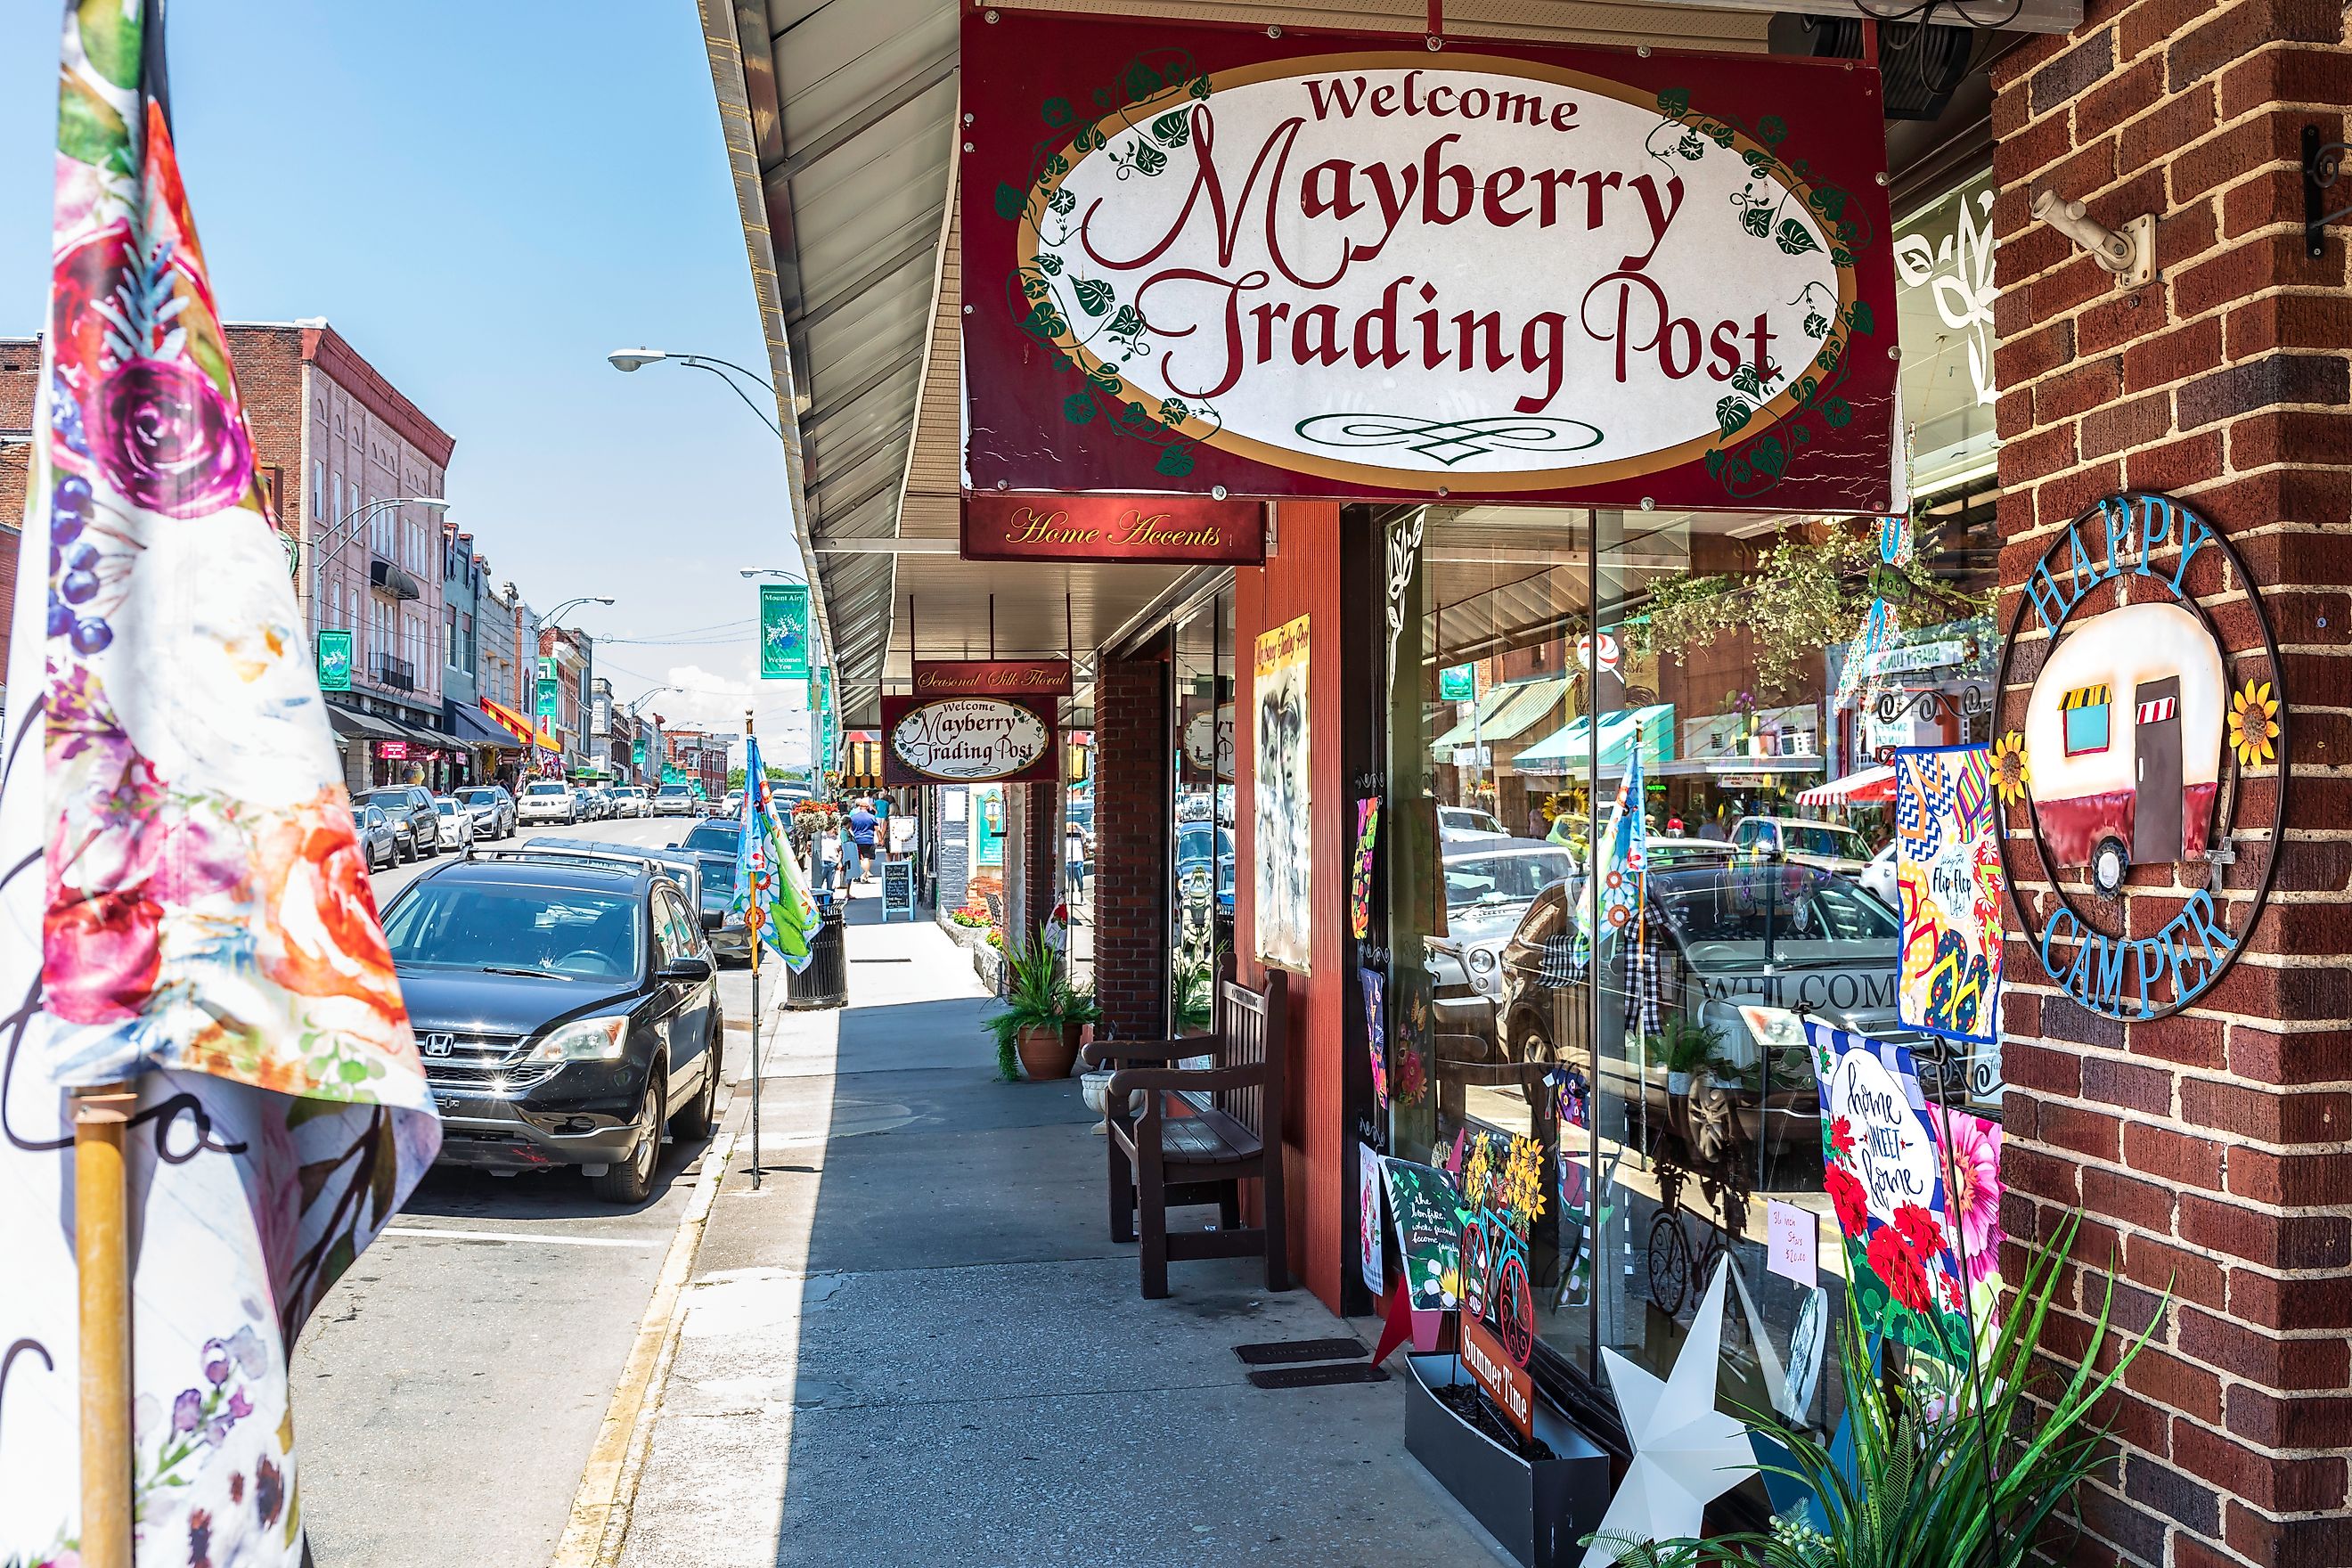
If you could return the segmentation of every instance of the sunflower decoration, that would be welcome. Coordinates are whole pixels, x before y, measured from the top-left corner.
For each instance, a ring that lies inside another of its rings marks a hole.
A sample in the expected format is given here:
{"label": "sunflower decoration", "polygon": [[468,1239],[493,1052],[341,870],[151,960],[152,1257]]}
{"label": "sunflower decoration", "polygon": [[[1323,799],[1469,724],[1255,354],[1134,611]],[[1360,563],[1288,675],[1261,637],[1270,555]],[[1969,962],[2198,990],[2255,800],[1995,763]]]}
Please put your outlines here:
{"label": "sunflower decoration", "polygon": [[2273,743],[2280,731],[2276,718],[2280,705],[2271,683],[2249,680],[2243,689],[2233,693],[2229,721],[2229,742],[2242,766],[2256,767],[2273,761],[2276,754]]}
{"label": "sunflower decoration", "polygon": [[1990,756],[1997,791],[2003,805],[2014,805],[2026,795],[2030,784],[2030,773],[2022,734],[2013,731],[2000,737],[1993,744]]}

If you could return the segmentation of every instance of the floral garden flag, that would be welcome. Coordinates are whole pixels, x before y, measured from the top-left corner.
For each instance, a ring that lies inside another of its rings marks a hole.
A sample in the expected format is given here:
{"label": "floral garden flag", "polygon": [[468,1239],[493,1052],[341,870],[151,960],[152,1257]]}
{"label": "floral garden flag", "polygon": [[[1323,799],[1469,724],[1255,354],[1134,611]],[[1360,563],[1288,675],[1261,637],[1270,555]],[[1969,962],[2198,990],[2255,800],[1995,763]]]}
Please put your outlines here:
{"label": "floral garden flag", "polygon": [[[1897,748],[1893,762],[1895,777],[1896,879],[1902,933],[1896,995],[1897,1022],[1903,1026],[1969,1043],[1997,1047],[2006,879],[1999,850],[1993,770],[1987,746]],[[1986,1065],[1986,1087],[1996,1081]]]}
{"label": "floral garden flag", "polygon": [[1610,817],[1597,847],[1597,897],[1577,900],[1578,948],[1580,962],[1590,961],[1595,903],[1602,939],[1628,932],[1639,921],[1645,896],[1646,848],[1645,794],[1640,731],[1637,724],[1626,752],[1625,771],[1620,782]]}
{"label": "floral garden flag", "polygon": [[[1805,1027],[1819,1081],[1824,1182],[1845,1244],[1849,1279],[1865,1329],[1953,1365],[1965,1362],[1969,1340],[1967,1291],[1952,1237],[1944,1152],[1935,1137],[1910,1051],[1906,1046],[1876,1041],[1808,1019]],[[1990,1197],[1998,1213],[1998,1179]]]}
{"label": "floral garden flag", "polygon": [[754,735],[747,735],[743,809],[735,881],[734,906],[744,914],[758,944],[775,952],[795,974],[807,968],[819,912],[778,816]]}
{"label": "floral garden flag", "polygon": [[52,286],[15,616],[0,837],[0,984],[12,1003],[0,1088],[0,1256],[7,1261],[0,1325],[0,1563],[73,1563],[79,1542],[77,1309],[68,1089],[130,1080],[139,1095],[129,1139],[137,1563],[289,1568],[303,1559],[286,1356],[308,1313],[396,1209],[438,1151],[439,1133],[376,911],[280,542],[256,481],[251,440],[173,153],[163,91],[161,0],[81,4],[64,7]]}

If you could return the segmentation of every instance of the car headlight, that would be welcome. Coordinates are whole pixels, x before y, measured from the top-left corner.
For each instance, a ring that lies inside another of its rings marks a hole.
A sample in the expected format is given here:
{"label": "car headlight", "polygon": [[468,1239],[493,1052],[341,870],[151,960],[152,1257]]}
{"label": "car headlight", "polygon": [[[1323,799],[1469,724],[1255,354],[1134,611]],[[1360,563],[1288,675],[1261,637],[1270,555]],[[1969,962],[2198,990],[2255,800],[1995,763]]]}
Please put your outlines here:
{"label": "car headlight", "polygon": [[1491,950],[1482,947],[1473,947],[1467,951],[1467,961],[1471,970],[1483,973],[1491,972],[1496,967],[1496,957]]}
{"label": "car headlight", "polygon": [[569,1061],[617,1061],[624,1056],[628,1017],[625,1016],[575,1020],[557,1027],[540,1040],[525,1059],[531,1062],[559,1064]]}

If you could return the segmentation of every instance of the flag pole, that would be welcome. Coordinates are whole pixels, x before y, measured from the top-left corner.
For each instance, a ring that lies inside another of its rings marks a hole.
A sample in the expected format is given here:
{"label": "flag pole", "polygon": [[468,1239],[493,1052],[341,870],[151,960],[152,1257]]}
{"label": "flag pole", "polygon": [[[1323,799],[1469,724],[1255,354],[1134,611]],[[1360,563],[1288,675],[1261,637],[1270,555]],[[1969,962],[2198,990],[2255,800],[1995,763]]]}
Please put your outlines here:
{"label": "flag pole", "polygon": [[[746,908],[747,932],[750,938],[751,977],[751,1112],[752,1186],[756,1192],[761,1184],[761,1114],[762,1058],[761,1042],[760,959],[763,941],[761,926],[765,910],[755,871],[754,886],[748,890]],[[743,832],[751,833],[755,802],[763,805],[764,772],[755,777],[753,770],[757,762],[753,710],[747,709],[745,717],[746,764]]]}
{"label": "flag pole", "polygon": [[132,1568],[132,1501],[131,1363],[125,1137],[138,1098],[130,1084],[119,1082],[71,1091],[75,1156],[75,1240],[78,1269],[80,1430],[80,1561],[85,1568]]}

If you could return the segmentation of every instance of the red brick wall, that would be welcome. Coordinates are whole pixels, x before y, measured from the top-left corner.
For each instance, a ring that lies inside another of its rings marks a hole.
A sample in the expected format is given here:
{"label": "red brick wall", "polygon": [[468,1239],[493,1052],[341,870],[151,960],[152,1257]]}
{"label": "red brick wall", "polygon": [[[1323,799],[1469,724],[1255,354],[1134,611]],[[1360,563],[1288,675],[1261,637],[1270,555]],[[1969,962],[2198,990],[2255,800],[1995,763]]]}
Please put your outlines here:
{"label": "red brick wall", "polygon": [[[2074,1561],[2193,1567],[2352,1563],[2347,1456],[2352,1446],[2352,669],[2346,524],[2352,500],[2351,317],[2344,228],[2330,229],[2320,258],[2305,257],[2298,141],[2306,123],[2342,141],[2352,76],[2335,0],[2094,0],[2074,36],[2037,39],[1996,68],[1998,324],[2004,626],[2025,572],[2086,502],[2127,486],[2178,494],[2230,539],[2258,579],[2284,657],[2295,795],[2271,901],[2238,964],[2200,1005],[2175,1017],[2127,1026],[2089,1015],[2060,994],[2021,942],[2008,958],[2006,1218],[2011,1236],[2047,1235],[2069,1208],[2086,1213],[2075,1256],[2092,1271],[2120,1267],[2122,1316],[2141,1324],[2168,1285],[2175,1298],[2115,1404],[2120,1458],[2083,1499]],[[2046,187],[2112,227],[2157,213],[2160,278],[2123,289],[2059,233],[2029,221],[2030,199]],[[2080,1280],[2053,1344],[2079,1346],[2097,1301]]]}
{"label": "red brick wall", "polygon": [[[1277,516],[1280,550],[1262,569],[1235,571],[1234,711],[1244,718],[1254,712],[1254,648],[1257,636],[1307,614],[1314,650],[1308,664],[1309,784],[1314,919],[1310,933],[1310,973],[1289,975],[1289,1054],[1286,1066],[1285,1170],[1289,1254],[1294,1271],[1332,1311],[1339,1311],[1349,1233],[1354,1223],[1344,1159],[1350,1160],[1343,1100],[1345,1028],[1351,976],[1346,973],[1347,848],[1349,831],[1343,728],[1340,616],[1340,508],[1334,502],[1284,502]],[[1245,730],[1236,733],[1236,973],[1244,984],[1262,985],[1265,970],[1255,959],[1254,747]]]}
{"label": "red brick wall", "polygon": [[1146,657],[1127,660],[1103,659],[1096,694],[1096,870],[1093,885],[1097,995],[1103,1013],[1098,1033],[1113,1038],[1152,1039],[1165,1035],[1169,959],[1168,921],[1171,826],[1167,696],[1168,666],[1163,657]]}
{"label": "red brick wall", "polygon": [[[32,447],[21,442],[0,447],[0,680],[5,682],[18,554],[18,542],[25,510]],[[34,403],[38,385],[39,351],[37,339],[0,339],[0,429],[23,430],[32,427]]]}

